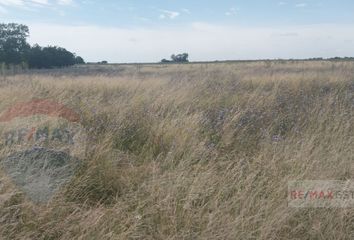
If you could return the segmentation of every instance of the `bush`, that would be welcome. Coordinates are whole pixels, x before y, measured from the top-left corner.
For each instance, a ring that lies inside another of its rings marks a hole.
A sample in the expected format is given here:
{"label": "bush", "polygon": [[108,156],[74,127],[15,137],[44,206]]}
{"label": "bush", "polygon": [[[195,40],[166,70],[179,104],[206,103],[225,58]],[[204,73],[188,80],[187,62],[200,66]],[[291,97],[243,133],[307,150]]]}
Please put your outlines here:
{"label": "bush", "polygon": [[[29,67],[32,68],[44,68],[63,67],[70,66],[76,64],[76,62],[81,60],[72,53],[63,48],[52,46],[45,47],[43,48],[38,45],[35,45],[35,46],[31,48],[28,55],[28,59]],[[83,59],[81,58],[81,59],[83,63]]]}
{"label": "bush", "polygon": [[162,58],[161,63],[184,63],[189,62],[188,57],[189,59],[189,54],[187,53],[182,53],[184,54],[180,54],[174,55],[176,54],[171,55],[171,60],[163,59]]}

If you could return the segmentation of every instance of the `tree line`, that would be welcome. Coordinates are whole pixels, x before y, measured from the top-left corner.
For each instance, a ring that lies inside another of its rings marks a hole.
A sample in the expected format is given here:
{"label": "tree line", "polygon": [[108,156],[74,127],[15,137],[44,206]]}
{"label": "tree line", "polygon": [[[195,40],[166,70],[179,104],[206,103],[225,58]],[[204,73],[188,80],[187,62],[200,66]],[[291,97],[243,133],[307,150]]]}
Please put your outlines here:
{"label": "tree line", "polygon": [[171,60],[163,59],[162,58],[161,63],[185,63],[189,62],[189,54],[187,53],[181,53],[183,54],[179,54],[175,55],[174,53],[171,57]]}
{"label": "tree line", "polygon": [[3,22],[0,26],[0,63],[4,64],[8,66],[13,65],[19,65],[26,66],[30,68],[50,68],[71,66],[75,64],[85,64],[83,58],[61,47],[53,46],[42,47],[37,44],[32,46],[26,41],[29,36],[29,28],[25,25],[14,23],[3,24]]}

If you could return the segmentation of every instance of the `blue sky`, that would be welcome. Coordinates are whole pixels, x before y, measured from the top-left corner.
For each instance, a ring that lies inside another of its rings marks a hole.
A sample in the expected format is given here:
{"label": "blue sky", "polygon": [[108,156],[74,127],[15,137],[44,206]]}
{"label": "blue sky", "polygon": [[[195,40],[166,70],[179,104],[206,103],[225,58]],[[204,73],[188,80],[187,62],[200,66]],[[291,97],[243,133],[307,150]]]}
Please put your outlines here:
{"label": "blue sky", "polygon": [[228,0],[209,1],[195,0],[104,0],[100,1],[92,0],[0,0],[0,18],[2,22],[17,22],[29,25],[31,32],[30,42],[45,45],[59,45],[77,53],[89,61],[97,61],[105,59],[111,62],[143,62],[157,61],[174,53],[189,51],[192,60],[219,60],[273,58],[294,58],[348,56],[354,56],[354,1],[346,0],[255,0],[242,1]]}

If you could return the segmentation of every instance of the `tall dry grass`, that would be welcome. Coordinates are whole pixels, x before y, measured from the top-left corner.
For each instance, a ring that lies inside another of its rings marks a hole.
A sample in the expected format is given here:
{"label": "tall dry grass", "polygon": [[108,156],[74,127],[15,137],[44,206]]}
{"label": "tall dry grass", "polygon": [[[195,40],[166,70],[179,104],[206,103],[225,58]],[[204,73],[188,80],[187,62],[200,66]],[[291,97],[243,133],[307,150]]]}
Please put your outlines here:
{"label": "tall dry grass", "polygon": [[354,239],[354,211],[350,209],[294,209],[287,206],[287,180],[321,179],[326,180],[341,180],[354,178],[354,70],[354,62],[255,62],[250,63],[193,64],[185,65],[110,66],[102,71],[94,71],[86,68],[67,71],[51,71],[2,76],[0,82],[0,112],[17,102],[38,98],[54,99],[80,112],[83,118],[83,124],[89,135],[87,157],[72,181],[67,185],[46,205],[35,205],[26,198],[2,172],[0,176],[0,239],[260,239]]}

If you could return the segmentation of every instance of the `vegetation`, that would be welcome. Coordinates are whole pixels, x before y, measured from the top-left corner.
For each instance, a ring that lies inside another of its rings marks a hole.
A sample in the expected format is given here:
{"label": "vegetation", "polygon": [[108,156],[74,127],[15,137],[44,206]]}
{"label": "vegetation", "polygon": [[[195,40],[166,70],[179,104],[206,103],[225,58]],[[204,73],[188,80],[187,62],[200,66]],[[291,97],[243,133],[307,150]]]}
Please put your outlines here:
{"label": "vegetation", "polygon": [[77,57],[72,53],[63,48],[50,46],[46,47],[40,47],[39,45],[35,45],[29,50],[28,59],[28,64],[30,68],[46,68],[61,67],[65,67],[77,64],[83,64],[84,62],[81,57]]}
{"label": "vegetation", "polygon": [[188,57],[189,59],[189,54],[187,53],[182,53],[184,54],[179,54],[175,55],[174,53],[171,57],[171,60],[163,59],[160,61],[163,63],[184,63],[189,62]]}
{"label": "vegetation", "polygon": [[87,75],[88,68],[97,66],[82,66],[75,73],[55,70],[37,74],[0,77],[0,112],[17,102],[24,102],[31,99],[46,98],[56,100],[82,113],[82,123],[90,136],[84,165],[68,185],[60,191],[50,203],[42,206],[31,203],[11,182],[4,173],[0,172],[0,239],[229,239],[351,239],[354,234],[354,209],[313,209],[291,208],[287,206],[287,181],[292,180],[315,179],[353,179],[354,116],[353,111],[354,89],[353,62],[310,61],[284,62],[268,62],[243,63],[142,65],[138,71],[135,65],[115,66],[99,66],[106,71],[115,71],[121,73],[108,75],[98,71],[99,75]]}
{"label": "vegetation", "polygon": [[26,40],[29,35],[29,30],[27,26],[19,24],[12,23],[8,24],[0,24],[0,62],[8,64],[20,64],[25,61],[30,47]]}
{"label": "vegetation", "polygon": [[27,65],[31,68],[49,68],[70,66],[76,64],[83,64],[84,62],[83,58],[79,57],[63,48],[53,46],[41,47],[37,44],[32,47],[26,42],[29,35],[29,28],[24,25],[11,23],[9,24],[0,24],[0,63],[3,63],[7,65]]}

